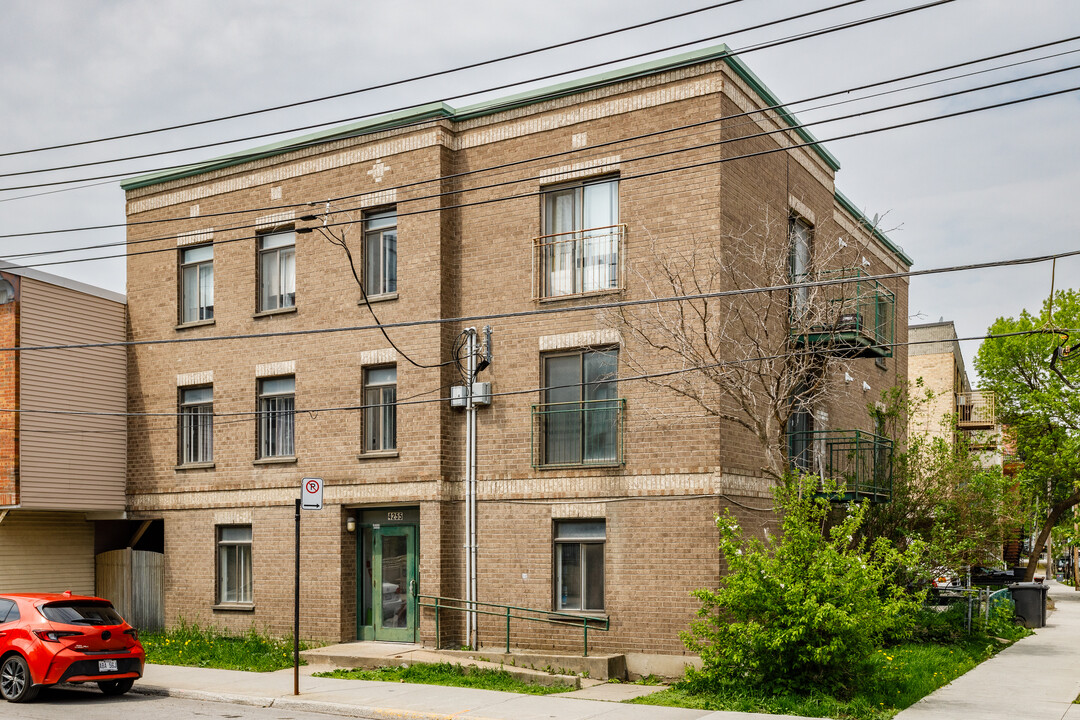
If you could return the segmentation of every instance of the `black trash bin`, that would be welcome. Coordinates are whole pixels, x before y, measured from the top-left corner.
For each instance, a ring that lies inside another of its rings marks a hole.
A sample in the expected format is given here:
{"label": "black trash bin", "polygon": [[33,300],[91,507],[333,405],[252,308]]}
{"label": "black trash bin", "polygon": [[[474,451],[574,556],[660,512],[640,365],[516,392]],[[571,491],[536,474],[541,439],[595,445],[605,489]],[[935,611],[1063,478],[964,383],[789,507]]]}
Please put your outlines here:
{"label": "black trash bin", "polygon": [[1013,583],[1008,586],[1015,605],[1015,614],[1026,628],[1040,628],[1046,626],[1046,595],[1049,587],[1041,583],[1029,582]]}

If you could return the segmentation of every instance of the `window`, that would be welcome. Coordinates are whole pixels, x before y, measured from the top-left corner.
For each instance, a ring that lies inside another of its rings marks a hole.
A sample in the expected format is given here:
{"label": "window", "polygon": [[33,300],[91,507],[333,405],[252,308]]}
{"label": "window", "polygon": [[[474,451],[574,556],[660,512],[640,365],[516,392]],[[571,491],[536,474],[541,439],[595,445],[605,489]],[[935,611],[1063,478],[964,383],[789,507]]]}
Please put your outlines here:
{"label": "window", "polygon": [[541,465],[561,465],[616,464],[621,462],[620,425],[622,404],[617,398],[617,348],[548,355],[543,357],[544,388],[539,413],[541,440]]}
{"label": "window", "polygon": [[540,296],[548,298],[617,289],[620,285],[619,270],[619,254],[623,230],[618,224],[618,181],[609,179],[548,190],[543,193],[543,236],[538,240]]}
{"label": "window", "polygon": [[259,312],[295,307],[295,233],[290,231],[261,235],[259,239],[258,264],[259,290],[258,299],[258,308]]}
{"label": "window", "polygon": [[791,399],[791,412],[787,424],[789,461],[790,469],[825,476],[825,464],[829,461],[826,450],[826,430],[828,417],[826,412],[816,412],[811,397],[813,391],[812,380],[807,380],[798,386]]}
{"label": "window", "polygon": [[396,383],[397,377],[396,366],[365,369],[364,374],[364,452],[391,450],[396,449]]}
{"label": "window", "polygon": [[217,534],[218,603],[223,604],[243,603],[248,604],[253,602],[252,585],[252,529],[250,525],[240,526],[218,526]]}
{"label": "window", "polygon": [[604,610],[604,546],[606,533],[604,520],[556,521],[554,545],[556,573],[555,610],[600,611]]}
{"label": "window", "polygon": [[200,387],[180,388],[179,425],[179,461],[180,465],[213,462],[213,390],[211,386]]}
{"label": "window", "polygon": [[181,274],[181,323],[189,323],[210,320],[214,318],[214,290],[213,245],[201,245],[180,250]]}
{"label": "window", "polygon": [[397,257],[397,228],[396,209],[367,215],[364,222],[364,241],[363,245],[364,267],[363,275],[365,292],[370,296],[397,293],[396,261]]}
{"label": "window", "polygon": [[20,618],[18,607],[14,601],[5,599],[0,599],[0,623],[14,622]]}
{"label": "window", "polygon": [[[790,269],[792,284],[809,281],[812,230],[811,226],[800,218],[792,217],[790,221],[789,231],[790,243]],[[800,317],[805,313],[809,299],[809,287],[802,287],[793,290],[792,299],[793,316]]]}
{"label": "window", "polygon": [[257,432],[258,458],[290,457],[295,455],[294,419],[295,401],[295,378],[287,377],[261,379],[258,384]]}

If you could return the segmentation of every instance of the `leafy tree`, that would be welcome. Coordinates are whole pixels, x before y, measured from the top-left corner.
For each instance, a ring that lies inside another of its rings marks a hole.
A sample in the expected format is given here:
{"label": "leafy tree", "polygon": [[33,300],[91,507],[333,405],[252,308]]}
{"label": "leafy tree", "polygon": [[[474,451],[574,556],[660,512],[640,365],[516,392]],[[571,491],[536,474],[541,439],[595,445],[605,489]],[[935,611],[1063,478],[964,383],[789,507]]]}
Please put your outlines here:
{"label": "leafy tree", "polygon": [[[891,502],[871,506],[862,530],[868,538],[884,537],[901,549],[918,540],[926,549],[926,560],[920,569],[922,581],[945,573],[956,574],[971,566],[996,564],[1007,534],[1021,522],[1022,504],[1016,480],[1003,475],[1000,466],[984,467],[980,454],[972,449],[965,435],[957,431],[955,443],[907,424],[907,448],[893,458]],[[912,390],[893,388],[886,393],[880,408],[872,410],[889,433],[900,436],[899,427],[931,404],[935,395],[917,380]],[[946,417],[946,424],[956,419]]]}
{"label": "leafy tree", "polygon": [[867,506],[853,503],[840,520],[828,528],[832,506],[814,493],[822,482],[815,475],[789,478],[776,489],[777,504],[783,515],[781,537],[764,542],[744,535],[730,513],[717,518],[721,540],[720,549],[729,569],[718,590],[700,589],[693,593],[703,604],[690,631],[682,634],[685,644],[702,657],[703,670],[688,672],[688,682],[703,689],[731,683],[764,683],[777,690],[806,690],[817,687],[851,688],[860,668],[885,639],[899,639],[909,634],[922,596],[908,594],[893,579],[923,551],[916,541],[902,554],[883,537],[869,543],[858,538]]}
{"label": "leafy tree", "polygon": [[1060,366],[1064,379],[1051,370],[1050,361],[1054,350],[1062,341],[1062,334],[1052,331],[1058,328],[1080,328],[1080,292],[1066,289],[1045,303],[1037,316],[1024,309],[1017,318],[998,318],[988,330],[991,335],[1014,334],[985,340],[974,360],[984,387],[997,393],[999,418],[1015,433],[1018,456],[1024,465],[1019,477],[1029,498],[1042,516],[1040,533],[1034,544],[1028,564],[1026,579],[1030,581],[1034,576],[1037,560],[1053,528],[1069,509],[1080,503],[1080,394],[1068,386],[1080,387],[1080,365],[1065,361]]}

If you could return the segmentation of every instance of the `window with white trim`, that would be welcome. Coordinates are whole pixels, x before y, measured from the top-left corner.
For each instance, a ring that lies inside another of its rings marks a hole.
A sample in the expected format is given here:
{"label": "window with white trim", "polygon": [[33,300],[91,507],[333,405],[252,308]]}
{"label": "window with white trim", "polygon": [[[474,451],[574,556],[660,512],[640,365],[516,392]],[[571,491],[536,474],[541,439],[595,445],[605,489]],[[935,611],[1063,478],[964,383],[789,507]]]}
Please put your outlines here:
{"label": "window with white trim", "polygon": [[367,214],[364,219],[363,268],[364,290],[369,297],[397,293],[397,218],[396,209]]}
{"label": "window with white trim", "polygon": [[180,249],[180,283],[181,307],[180,320],[182,324],[214,319],[214,285],[213,244],[208,244]]}
{"label": "window with white trim", "polygon": [[607,178],[546,189],[543,193],[543,236],[538,239],[536,251],[539,255],[539,296],[545,298],[575,295],[612,290],[620,287],[619,258],[622,241],[622,227],[619,223],[618,179]]}
{"label": "window with white trim", "polygon": [[249,604],[253,602],[252,540],[252,525],[228,525],[217,527],[217,558],[218,604]]}
{"label": "window with white trim", "polygon": [[385,366],[364,369],[364,452],[373,452],[393,450],[397,448],[396,435],[396,415],[397,371],[396,366]]}
{"label": "window with white trim", "polygon": [[258,458],[291,457],[295,455],[294,417],[295,413],[295,379],[292,375],[284,377],[266,378],[258,380],[257,417],[257,434]]}
{"label": "window with white trim", "polygon": [[556,521],[554,535],[555,573],[555,610],[603,611],[605,606],[604,597],[605,574],[604,564],[604,547],[606,539],[606,522],[601,520],[570,520]]}
{"label": "window with white trim", "polygon": [[293,230],[259,235],[258,263],[257,263],[259,291],[257,309],[261,312],[294,307],[296,303],[295,292],[295,234]]}
{"label": "window with white trim", "polygon": [[179,388],[179,465],[208,463],[213,461],[213,386]]}

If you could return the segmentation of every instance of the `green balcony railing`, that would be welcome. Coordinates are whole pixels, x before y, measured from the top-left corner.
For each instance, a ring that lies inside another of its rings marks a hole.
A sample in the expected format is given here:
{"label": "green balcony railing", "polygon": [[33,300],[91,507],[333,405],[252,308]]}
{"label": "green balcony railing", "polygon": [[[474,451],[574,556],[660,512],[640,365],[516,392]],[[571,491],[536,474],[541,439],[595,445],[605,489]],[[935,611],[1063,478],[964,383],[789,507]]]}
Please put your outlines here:
{"label": "green balcony railing", "polygon": [[532,404],[531,443],[532,467],[537,468],[600,466],[618,466],[624,463],[625,398],[571,402]]}
{"label": "green balcony railing", "polygon": [[895,295],[880,282],[869,278],[861,268],[847,268],[798,276],[794,282],[809,282],[843,279],[848,282],[818,287],[813,293],[797,288],[792,295],[791,334],[798,346],[818,346],[825,351],[853,357],[892,357],[895,338]]}
{"label": "green balcony railing", "polygon": [[893,443],[890,439],[862,430],[821,430],[792,432],[788,434],[789,457],[792,468],[834,482],[836,487],[823,491],[822,495],[836,502],[847,502],[855,500],[869,500],[873,502],[887,502],[891,500]]}

